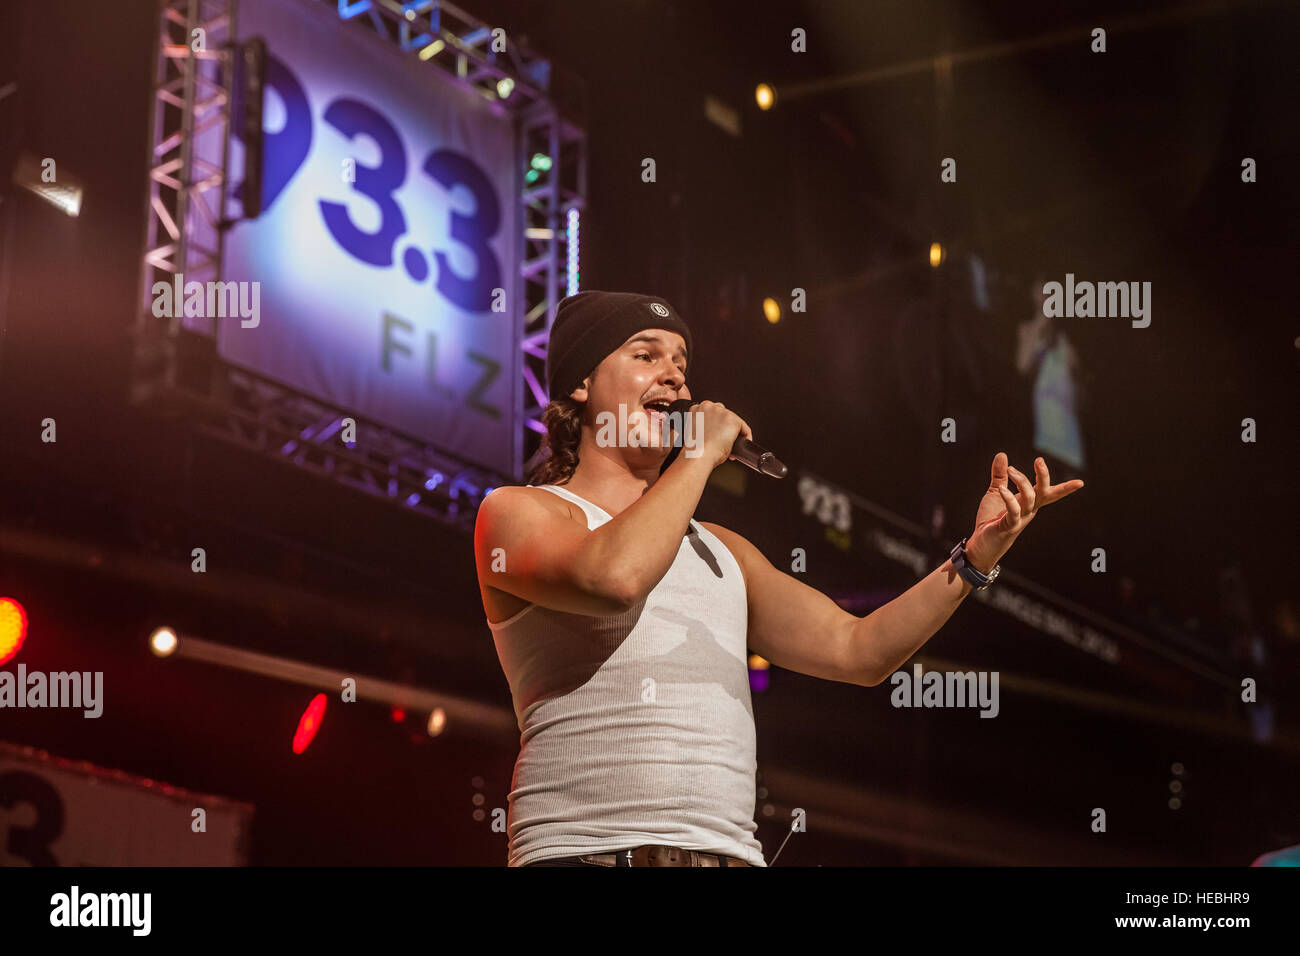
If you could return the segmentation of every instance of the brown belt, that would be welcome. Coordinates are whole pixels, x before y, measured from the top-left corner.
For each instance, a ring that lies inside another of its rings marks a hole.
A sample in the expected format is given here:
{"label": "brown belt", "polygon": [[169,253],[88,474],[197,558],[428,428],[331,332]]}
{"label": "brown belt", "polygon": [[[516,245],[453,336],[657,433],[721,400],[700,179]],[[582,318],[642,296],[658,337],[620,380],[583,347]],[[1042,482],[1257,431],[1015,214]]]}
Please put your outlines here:
{"label": "brown belt", "polygon": [[679,847],[658,845],[647,845],[633,849],[581,855],[565,859],[576,859],[584,863],[606,866],[677,866],[748,867],[752,865],[742,860],[721,854],[684,849]]}

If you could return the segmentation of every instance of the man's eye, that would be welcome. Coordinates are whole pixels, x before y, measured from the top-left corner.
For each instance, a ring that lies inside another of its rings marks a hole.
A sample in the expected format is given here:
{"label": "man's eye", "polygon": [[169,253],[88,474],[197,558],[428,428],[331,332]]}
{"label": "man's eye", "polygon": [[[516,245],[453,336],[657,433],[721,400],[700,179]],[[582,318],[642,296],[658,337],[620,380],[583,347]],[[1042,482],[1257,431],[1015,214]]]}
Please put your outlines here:
{"label": "man's eye", "polygon": [[644,356],[648,358],[650,357],[649,353],[645,352],[641,352],[643,353],[639,353],[634,357],[640,358]]}

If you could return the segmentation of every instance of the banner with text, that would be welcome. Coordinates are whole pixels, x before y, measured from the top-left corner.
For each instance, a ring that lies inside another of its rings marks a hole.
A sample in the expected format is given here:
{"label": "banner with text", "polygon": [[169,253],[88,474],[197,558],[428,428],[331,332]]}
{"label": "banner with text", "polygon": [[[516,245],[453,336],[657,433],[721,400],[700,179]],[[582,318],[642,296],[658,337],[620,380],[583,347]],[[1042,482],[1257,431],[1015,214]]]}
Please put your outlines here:
{"label": "banner with text", "polygon": [[[240,5],[240,41],[261,36],[268,46],[264,114],[263,213],[255,220],[239,222],[227,233],[223,279],[238,284],[240,311],[214,324],[221,358],[495,470],[512,474],[518,438],[514,411],[519,379],[517,141],[514,121],[502,108],[459,86],[413,54],[353,23],[344,23],[328,5],[293,0],[261,0]],[[236,121],[231,143],[231,195],[243,183],[244,151]],[[214,325],[190,322],[186,326],[211,332]]]}

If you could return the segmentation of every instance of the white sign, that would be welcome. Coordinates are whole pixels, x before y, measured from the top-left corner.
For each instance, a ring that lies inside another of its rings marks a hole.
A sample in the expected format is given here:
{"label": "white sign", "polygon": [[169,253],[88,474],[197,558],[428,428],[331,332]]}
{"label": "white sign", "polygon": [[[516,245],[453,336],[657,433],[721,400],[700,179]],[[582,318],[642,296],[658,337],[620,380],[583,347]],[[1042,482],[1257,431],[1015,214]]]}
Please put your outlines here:
{"label": "white sign", "polygon": [[[247,837],[253,813],[252,805],[184,790],[83,762],[68,761],[36,750],[0,742],[0,866],[238,866],[247,864]],[[202,819],[205,832],[195,832],[195,820]]]}

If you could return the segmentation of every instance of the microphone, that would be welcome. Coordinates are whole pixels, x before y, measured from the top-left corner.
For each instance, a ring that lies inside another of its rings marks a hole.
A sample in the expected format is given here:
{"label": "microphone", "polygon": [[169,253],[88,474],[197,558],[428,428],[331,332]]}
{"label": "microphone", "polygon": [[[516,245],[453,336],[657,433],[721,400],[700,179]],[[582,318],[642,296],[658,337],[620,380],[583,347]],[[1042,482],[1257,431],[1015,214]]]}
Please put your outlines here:
{"label": "microphone", "polygon": [[[757,472],[777,478],[785,478],[788,473],[787,466],[774,456],[770,451],[742,436],[738,434],[728,460],[735,460]],[[669,414],[680,413],[682,422],[696,401],[685,399],[677,399],[670,404]],[[673,461],[681,448],[681,436],[679,431],[678,441],[674,443],[674,449],[664,467]]]}

